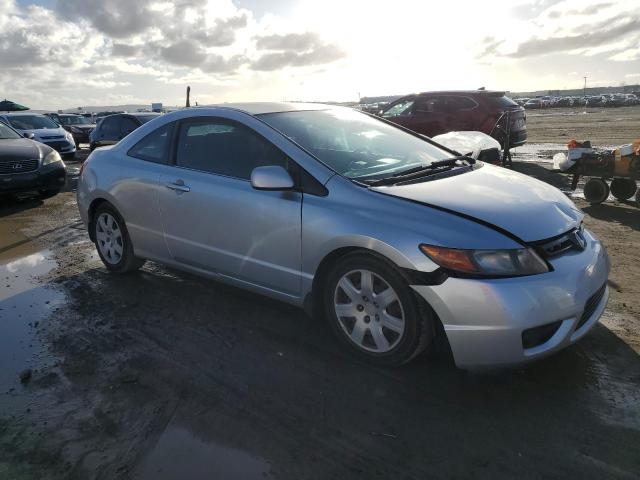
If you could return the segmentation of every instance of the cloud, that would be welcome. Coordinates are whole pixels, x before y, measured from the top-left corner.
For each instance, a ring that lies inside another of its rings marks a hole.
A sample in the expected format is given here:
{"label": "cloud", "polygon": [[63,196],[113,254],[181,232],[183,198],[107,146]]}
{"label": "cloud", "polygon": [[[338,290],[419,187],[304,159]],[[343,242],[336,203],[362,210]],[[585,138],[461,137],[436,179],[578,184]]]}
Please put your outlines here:
{"label": "cloud", "polygon": [[328,64],[345,57],[345,52],[337,45],[323,42],[318,34],[312,32],[302,33],[279,34],[260,36],[255,39],[258,50],[270,50],[251,63],[251,68],[260,71],[272,71],[287,67],[297,67]]}
{"label": "cloud", "polygon": [[515,18],[527,20],[538,17],[544,11],[553,6],[562,2],[564,0],[536,0],[531,2],[526,2],[511,8],[511,13]]}
{"label": "cloud", "polygon": [[551,10],[548,14],[548,18],[559,18],[579,15],[591,15],[595,14],[600,13],[600,11],[616,4],[612,2],[604,2],[595,4],[582,8],[578,9],[562,10]]}
{"label": "cloud", "polygon": [[141,51],[141,47],[137,45],[132,45],[114,42],[112,46],[111,54],[115,57],[133,57],[137,55]]}
{"label": "cloud", "polygon": [[20,30],[0,33],[0,54],[1,64],[3,68],[10,68],[44,61],[41,50],[28,36],[26,32]]}
{"label": "cloud", "polygon": [[610,61],[611,60],[618,62],[623,62],[636,61],[640,60],[640,46],[636,48],[631,48],[620,52],[610,57]]}
{"label": "cloud", "polygon": [[630,18],[619,21],[608,21],[597,24],[591,25],[580,34],[560,36],[545,38],[532,38],[519,44],[515,51],[506,55],[513,58],[522,58],[551,53],[571,51],[588,47],[593,47],[600,46],[609,42],[619,41],[622,36],[631,33],[637,33],[640,29],[640,17],[638,18]]}
{"label": "cloud", "polygon": [[126,38],[145,31],[155,24],[158,18],[158,11],[151,8],[154,0],[58,0],[57,9],[63,18],[83,18],[99,31],[113,38]]}

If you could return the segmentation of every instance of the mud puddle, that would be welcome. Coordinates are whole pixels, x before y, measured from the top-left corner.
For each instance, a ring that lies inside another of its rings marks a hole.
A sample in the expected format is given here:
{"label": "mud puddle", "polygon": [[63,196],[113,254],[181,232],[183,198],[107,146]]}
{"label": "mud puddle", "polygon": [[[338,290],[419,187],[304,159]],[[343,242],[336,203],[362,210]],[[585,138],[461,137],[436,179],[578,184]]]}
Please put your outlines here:
{"label": "mud puddle", "polygon": [[229,480],[262,480],[268,478],[273,478],[269,473],[270,467],[267,461],[261,458],[253,456],[240,450],[228,447],[199,438],[186,428],[178,425],[170,425],[163,433],[154,448],[141,461],[132,478],[138,480],[177,480],[185,478],[192,480],[207,480],[217,478]]}
{"label": "mud puddle", "polygon": [[50,313],[64,302],[64,294],[52,288],[38,284],[36,279],[52,270],[57,265],[49,250],[34,251],[35,247],[29,241],[0,253],[0,338],[2,342],[0,353],[0,413],[11,413],[21,401],[20,396],[23,390],[37,370],[45,367],[54,360],[47,347],[39,338],[38,331],[43,328]]}

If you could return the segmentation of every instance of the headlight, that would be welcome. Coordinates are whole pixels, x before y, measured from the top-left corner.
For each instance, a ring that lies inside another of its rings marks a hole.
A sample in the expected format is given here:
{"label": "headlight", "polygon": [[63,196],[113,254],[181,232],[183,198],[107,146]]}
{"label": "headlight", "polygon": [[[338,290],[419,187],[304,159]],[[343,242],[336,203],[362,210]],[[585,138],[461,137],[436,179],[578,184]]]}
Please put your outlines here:
{"label": "headlight", "polygon": [[70,143],[74,143],[74,140],[72,134],[70,132],[66,132],[66,138]]}
{"label": "headlight", "polygon": [[62,162],[62,160],[58,152],[54,150],[47,154],[44,158],[42,164],[43,166],[57,162]]}
{"label": "headlight", "polygon": [[548,272],[548,266],[534,250],[528,248],[503,250],[469,250],[455,249],[426,245],[420,245],[420,250],[440,266],[460,273],[483,276],[518,276],[531,275]]}

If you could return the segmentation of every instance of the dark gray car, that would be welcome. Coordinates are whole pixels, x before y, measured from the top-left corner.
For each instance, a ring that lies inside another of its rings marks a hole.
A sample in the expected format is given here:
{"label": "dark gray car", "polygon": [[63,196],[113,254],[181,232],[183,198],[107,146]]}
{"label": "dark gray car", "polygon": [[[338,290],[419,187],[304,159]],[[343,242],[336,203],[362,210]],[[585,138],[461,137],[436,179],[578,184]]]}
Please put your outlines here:
{"label": "dark gray car", "polygon": [[0,195],[34,191],[45,197],[56,195],[64,185],[66,176],[66,168],[58,152],[45,144],[25,138],[12,128],[0,121]]}
{"label": "dark gray car", "polygon": [[115,144],[144,124],[160,115],[161,114],[147,112],[143,113],[138,113],[116,114],[104,117],[89,134],[89,140],[91,151],[96,148]]}

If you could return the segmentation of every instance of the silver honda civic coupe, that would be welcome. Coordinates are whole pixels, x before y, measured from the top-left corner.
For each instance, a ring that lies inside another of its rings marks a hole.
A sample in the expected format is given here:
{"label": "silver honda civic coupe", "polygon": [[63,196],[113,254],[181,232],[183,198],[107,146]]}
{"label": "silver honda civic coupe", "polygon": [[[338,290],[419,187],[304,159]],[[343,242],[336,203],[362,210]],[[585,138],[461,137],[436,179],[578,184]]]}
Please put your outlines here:
{"label": "silver honda civic coupe", "polygon": [[582,226],[583,214],[561,191],[528,176],[472,160],[390,122],[349,109],[315,104],[254,103],[187,109],[161,116],[140,127],[115,146],[94,150],[81,170],[77,196],[80,213],[106,269],[120,274],[138,269],[147,259],[228,283],[297,305],[327,320],[339,340],[356,355],[382,365],[398,365],[431,348],[437,335],[445,334],[458,367],[472,369],[514,364],[547,356],[577,341],[596,324],[608,301],[609,257],[599,240]]}

